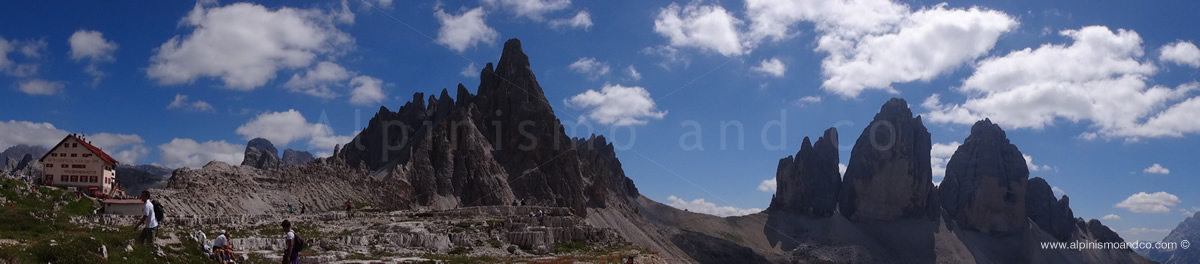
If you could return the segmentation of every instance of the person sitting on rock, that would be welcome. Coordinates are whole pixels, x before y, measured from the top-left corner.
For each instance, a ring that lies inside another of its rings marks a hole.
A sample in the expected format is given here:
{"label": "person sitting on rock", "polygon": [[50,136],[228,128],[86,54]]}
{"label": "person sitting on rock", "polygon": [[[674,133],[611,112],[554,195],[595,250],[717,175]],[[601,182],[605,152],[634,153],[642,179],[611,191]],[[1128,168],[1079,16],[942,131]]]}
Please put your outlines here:
{"label": "person sitting on rock", "polygon": [[230,242],[231,234],[225,231],[226,230],[221,230],[219,236],[214,240],[213,245],[213,257],[222,262],[234,260],[233,248]]}
{"label": "person sitting on rock", "polygon": [[290,214],[294,214],[295,210],[295,209],[292,204],[288,204],[287,209],[289,213]]}

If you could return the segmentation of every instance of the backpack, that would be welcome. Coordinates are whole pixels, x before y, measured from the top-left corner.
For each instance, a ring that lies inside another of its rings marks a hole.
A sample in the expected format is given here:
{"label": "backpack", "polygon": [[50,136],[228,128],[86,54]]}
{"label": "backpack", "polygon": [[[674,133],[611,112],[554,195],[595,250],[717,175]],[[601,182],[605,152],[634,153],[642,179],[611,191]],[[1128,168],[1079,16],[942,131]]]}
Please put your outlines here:
{"label": "backpack", "polygon": [[164,209],[162,205],[156,201],[151,201],[153,205],[153,210],[156,221],[160,224],[161,224],[165,221],[164,214]]}
{"label": "backpack", "polygon": [[306,241],[297,233],[293,232],[294,236],[293,248],[293,252],[298,256],[300,252],[306,248]]}

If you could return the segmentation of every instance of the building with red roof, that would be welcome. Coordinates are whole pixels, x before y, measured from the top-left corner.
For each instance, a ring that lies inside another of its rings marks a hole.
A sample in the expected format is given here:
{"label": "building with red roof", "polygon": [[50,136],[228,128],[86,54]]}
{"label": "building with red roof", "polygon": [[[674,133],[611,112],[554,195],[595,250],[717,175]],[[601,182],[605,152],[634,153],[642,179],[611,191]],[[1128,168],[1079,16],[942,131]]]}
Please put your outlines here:
{"label": "building with red roof", "polygon": [[109,155],[93,145],[80,135],[70,134],[57,144],[38,160],[43,164],[42,182],[46,185],[61,187],[74,187],[80,191],[93,196],[103,196],[111,191],[116,185],[116,167],[119,163]]}

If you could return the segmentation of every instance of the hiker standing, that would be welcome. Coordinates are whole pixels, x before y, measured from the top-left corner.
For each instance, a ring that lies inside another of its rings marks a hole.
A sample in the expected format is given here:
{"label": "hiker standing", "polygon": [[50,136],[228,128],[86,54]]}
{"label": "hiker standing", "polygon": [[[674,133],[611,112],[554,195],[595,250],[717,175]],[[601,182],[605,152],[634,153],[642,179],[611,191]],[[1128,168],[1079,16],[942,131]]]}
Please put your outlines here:
{"label": "hiker standing", "polygon": [[140,234],[138,238],[139,242],[143,244],[153,244],[155,239],[154,235],[155,231],[159,224],[156,216],[153,203],[151,200],[151,196],[149,191],[143,191],[139,197],[144,203],[143,214],[141,218],[134,226],[135,228],[145,223],[145,226]]}
{"label": "hiker standing", "polygon": [[282,261],[281,263],[286,264],[299,264],[299,249],[297,248],[298,244],[296,241],[298,241],[297,236],[292,229],[292,225],[289,220],[284,220],[281,224],[282,229],[286,232],[285,239],[285,244]]}
{"label": "hiker standing", "polygon": [[302,204],[300,210],[301,214],[305,214],[306,212],[307,206],[306,204]]}
{"label": "hiker standing", "polygon": [[288,209],[287,207],[289,214],[294,214],[295,210],[295,209],[292,204],[288,204]]}
{"label": "hiker standing", "polygon": [[347,218],[348,218],[352,217],[352,213],[353,203],[352,199],[348,199],[345,204],[346,208]]}

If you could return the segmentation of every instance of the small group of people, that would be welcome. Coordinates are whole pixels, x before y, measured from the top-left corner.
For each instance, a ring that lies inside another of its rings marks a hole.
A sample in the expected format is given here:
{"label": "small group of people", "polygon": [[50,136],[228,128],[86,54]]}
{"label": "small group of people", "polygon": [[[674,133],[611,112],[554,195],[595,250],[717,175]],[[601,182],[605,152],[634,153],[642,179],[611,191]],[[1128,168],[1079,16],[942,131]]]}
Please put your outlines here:
{"label": "small group of people", "polygon": [[517,199],[513,201],[512,206],[524,206],[526,205],[525,200],[521,199]]}
{"label": "small group of people", "polygon": [[[297,208],[292,205],[293,204],[289,204],[288,203],[286,211],[287,210],[289,214],[295,214]],[[307,205],[302,203],[301,204],[300,208],[299,206],[300,214],[305,214],[307,210]]]}
{"label": "small group of people", "polygon": [[235,257],[233,251],[234,250],[231,241],[232,237],[230,233],[225,230],[219,230],[220,234],[213,241],[211,258],[220,261],[223,263],[234,261]]}

